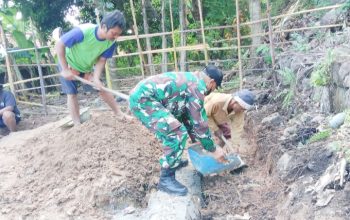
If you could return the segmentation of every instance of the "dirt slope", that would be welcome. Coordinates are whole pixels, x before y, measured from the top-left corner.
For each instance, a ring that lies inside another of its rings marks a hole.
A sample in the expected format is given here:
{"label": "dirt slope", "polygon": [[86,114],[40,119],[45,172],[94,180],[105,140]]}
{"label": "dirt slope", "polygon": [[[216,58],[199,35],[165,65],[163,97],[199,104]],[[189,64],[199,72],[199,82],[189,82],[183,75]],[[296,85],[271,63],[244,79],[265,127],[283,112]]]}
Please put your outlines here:
{"label": "dirt slope", "polygon": [[157,182],[159,168],[157,160],[161,148],[151,134],[141,125],[135,122],[127,124],[114,118],[111,112],[93,113],[93,118],[80,126],[65,130],[59,129],[56,122],[34,130],[16,133],[0,140],[0,202],[0,219],[108,219],[114,210],[124,208],[129,205],[145,205],[145,195]]}

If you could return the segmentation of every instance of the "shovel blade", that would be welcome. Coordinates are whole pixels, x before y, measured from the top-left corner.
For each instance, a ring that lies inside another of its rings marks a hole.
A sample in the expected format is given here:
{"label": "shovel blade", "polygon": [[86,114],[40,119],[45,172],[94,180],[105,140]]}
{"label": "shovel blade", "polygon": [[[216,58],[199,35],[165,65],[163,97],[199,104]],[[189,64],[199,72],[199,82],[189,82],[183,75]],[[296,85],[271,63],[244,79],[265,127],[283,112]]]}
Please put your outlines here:
{"label": "shovel blade", "polygon": [[226,158],[229,161],[226,163],[221,163],[216,160],[207,152],[199,145],[195,145],[190,147],[189,147],[188,151],[189,157],[195,169],[204,175],[208,175],[217,173],[221,173],[221,172],[234,170],[239,168],[243,166],[245,166],[245,164],[239,156],[234,154],[227,155]]}

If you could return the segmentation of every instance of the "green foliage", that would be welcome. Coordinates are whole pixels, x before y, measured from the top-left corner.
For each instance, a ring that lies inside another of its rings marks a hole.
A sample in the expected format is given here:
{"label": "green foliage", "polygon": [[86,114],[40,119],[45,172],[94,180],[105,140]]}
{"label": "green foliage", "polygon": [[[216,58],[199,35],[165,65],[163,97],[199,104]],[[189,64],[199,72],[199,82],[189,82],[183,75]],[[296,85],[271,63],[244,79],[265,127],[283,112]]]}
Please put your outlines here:
{"label": "green foliage", "polygon": [[342,8],[344,10],[350,10],[350,0],[347,0],[344,4]]}
{"label": "green foliage", "polygon": [[282,107],[284,108],[288,108],[292,103],[295,95],[296,85],[296,77],[294,73],[291,69],[287,68],[278,71],[282,78],[282,85],[286,86],[287,87],[283,89],[283,91],[278,94],[276,98],[277,99],[281,97],[283,98]]}
{"label": "green foliage", "polygon": [[333,4],[335,4],[331,2],[333,1],[325,0],[303,0],[302,3],[303,7],[309,8],[320,7],[328,6]]}
{"label": "green foliage", "polygon": [[240,80],[239,76],[237,76],[233,78],[223,86],[222,87],[222,88],[218,90],[219,92],[230,91],[234,89],[238,89],[240,86]]}
{"label": "green foliage", "polygon": [[[270,0],[271,12],[271,16],[275,16],[281,14],[281,13],[286,7],[289,3],[291,1],[281,0]],[[262,11],[266,11],[266,0],[263,0],[261,1],[262,5]]]}
{"label": "green foliage", "polygon": [[263,56],[265,63],[271,65],[272,63],[272,58],[270,53],[270,49],[268,45],[264,44],[262,45],[260,45],[256,50],[256,51],[258,54]]}
{"label": "green foliage", "polygon": [[23,14],[23,18],[29,20],[30,17],[34,24],[38,29],[43,40],[47,40],[52,31],[57,27],[66,27],[67,25],[64,20],[65,14],[69,8],[69,7],[73,5],[75,1],[73,0],[62,0],[50,1],[50,3],[45,0],[27,1],[29,0],[13,0],[19,8]]}
{"label": "green foliage", "polygon": [[327,129],[323,131],[321,131],[311,136],[309,140],[308,139],[308,143],[312,143],[327,139],[327,138],[331,136],[332,132],[332,130],[331,129]]}
{"label": "green foliage", "polygon": [[292,32],[291,37],[293,41],[292,43],[294,50],[302,52],[306,52],[310,50],[310,47],[308,43],[308,39],[297,33],[293,33]]}
{"label": "green foliage", "polygon": [[332,50],[328,50],[327,53],[326,57],[315,67],[311,75],[311,84],[314,86],[325,86],[329,84],[330,80],[330,70],[331,66],[334,61],[334,53]]}
{"label": "green foliage", "polygon": [[31,41],[26,39],[25,34],[21,32],[16,30],[12,32],[12,35],[16,42],[19,48],[32,48],[34,47],[34,43]]}

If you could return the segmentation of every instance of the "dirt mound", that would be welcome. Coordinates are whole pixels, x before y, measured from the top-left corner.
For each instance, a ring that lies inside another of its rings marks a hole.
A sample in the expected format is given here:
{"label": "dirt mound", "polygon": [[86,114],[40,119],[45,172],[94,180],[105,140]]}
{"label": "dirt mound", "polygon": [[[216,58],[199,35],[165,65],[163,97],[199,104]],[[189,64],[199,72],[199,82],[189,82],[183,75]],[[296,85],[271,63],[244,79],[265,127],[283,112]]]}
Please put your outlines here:
{"label": "dirt mound", "polygon": [[[159,144],[149,132],[140,124],[136,122],[129,123],[120,121],[113,117],[111,112],[94,113],[91,120],[79,126],[63,131],[56,126],[41,131],[39,135],[30,137],[20,145],[16,144],[11,145],[9,139],[16,138],[16,134],[8,136],[5,144],[0,143],[0,158],[8,158],[5,166],[0,166],[0,179],[8,180],[0,184],[0,219],[17,219],[21,217],[25,219],[99,219],[110,218],[114,211],[130,205],[142,206],[146,204],[145,196],[156,183],[159,175],[159,167],[157,159],[161,152]],[[11,142],[16,143],[16,139]]]}

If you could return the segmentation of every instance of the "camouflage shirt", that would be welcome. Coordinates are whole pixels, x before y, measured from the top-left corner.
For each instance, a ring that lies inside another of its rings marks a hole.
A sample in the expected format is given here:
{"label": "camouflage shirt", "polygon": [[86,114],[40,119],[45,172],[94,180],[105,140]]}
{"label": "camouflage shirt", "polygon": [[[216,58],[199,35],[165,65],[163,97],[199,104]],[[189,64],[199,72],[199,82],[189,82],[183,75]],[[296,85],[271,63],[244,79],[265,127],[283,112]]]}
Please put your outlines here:
{"label": "camouflage shirt", "polygon": [[215,151],[215,148],[208,125],[208,120],[204,106],[204,95],[207,90],[204,80],[198,78],[197,75],[191,72],[183,72],[177,73],[173,72],[170,72],[150,77],[142,81],[133,89],[131,98],[136,97],[141,104],[144,97],[145,100],[151,97],[151,99],[160,103],[177,119],[185,125],[191,136],[200,141],[204,148],[209,151]]}

